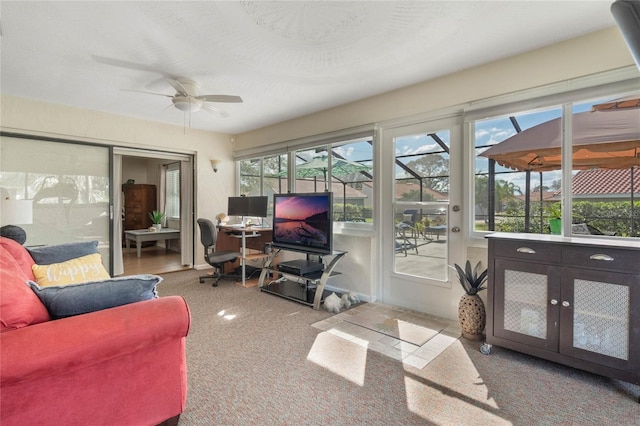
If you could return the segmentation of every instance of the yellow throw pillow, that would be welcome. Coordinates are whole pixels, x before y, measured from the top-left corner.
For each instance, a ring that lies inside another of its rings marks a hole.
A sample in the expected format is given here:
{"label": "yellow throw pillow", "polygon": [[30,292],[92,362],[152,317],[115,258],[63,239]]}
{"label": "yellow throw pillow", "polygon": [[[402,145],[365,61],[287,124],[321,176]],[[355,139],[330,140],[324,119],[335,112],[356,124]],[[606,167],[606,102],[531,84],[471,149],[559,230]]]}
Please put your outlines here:
{"label": "yellow throw pillow", "polygon": [[46,265],[33,264],[32,269],[37,284],[42,287],[51,286],[63,286],[63,285],[84,283],[90,281],[109,279],[110,277],[102,263],[101,255],[97,253],[92,254],[69,260],[65,262]]}

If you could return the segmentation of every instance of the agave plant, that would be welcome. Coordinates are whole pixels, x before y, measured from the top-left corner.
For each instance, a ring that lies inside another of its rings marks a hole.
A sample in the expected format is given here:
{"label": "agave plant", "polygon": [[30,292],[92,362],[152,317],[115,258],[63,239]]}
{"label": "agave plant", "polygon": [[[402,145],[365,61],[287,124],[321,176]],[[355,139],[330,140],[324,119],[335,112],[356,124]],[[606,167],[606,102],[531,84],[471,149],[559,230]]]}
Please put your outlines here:
{"label": "agave plant", "polygon": [[162,224],[163,218],[164,220],[165,214],[162,212],[157,210],[153,210],[155,211],[149,213],[149,216],[153,222],[153,224]]}
{"label": "agave plant", "polygon": [[482,265],[479,261],[473,269],[472,269],[470,261],[468,259],[464,269],[457,264],[454,265],[461,285],[468,295],[475,295],[480,291],[484,289],[484,285],[487,279],[488,270],[484,268],[484,271],[480,272]]}

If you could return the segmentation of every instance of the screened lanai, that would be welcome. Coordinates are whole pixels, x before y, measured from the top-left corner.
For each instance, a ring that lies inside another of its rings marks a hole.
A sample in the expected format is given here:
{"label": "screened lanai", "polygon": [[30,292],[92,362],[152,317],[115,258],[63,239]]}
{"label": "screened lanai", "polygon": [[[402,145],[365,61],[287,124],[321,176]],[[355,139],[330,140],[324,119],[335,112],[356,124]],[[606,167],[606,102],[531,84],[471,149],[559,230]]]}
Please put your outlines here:
{"label": "screened lanai", "polygon": [[[514,134],[496,143],[484,146],[475,145],[480,157],[488,159],[485,174],[476,174],[476,198],[484,198],[486,210],[480,214],[476,210],[476,230],[480,219],[484,219],[486,230],[549,233],[550,208],[554,203],[559,207],[563,199],[563,189],[571,195],[572,215],[563,215],[574,224],[586,225],[575,229],[590,229],[588,233],[602,235],[636,236],[636,202],[638,189],[635,169],[638,165],[640,144],[640,110],[634,102],[616,103],[615,99],[602,102],[587,102],[574,105],[568,122],[571,131],[563,131],[560,107],[519,116],[508,116],[509,122],[513,127]],[[570,186],[562,186],[562,171],[563,167],[562,146],[563,133],[571,140],[571,155],[564,159],[566,166],[572,169]],[[525,130],[521,130],[519,119],[529,124]]]}

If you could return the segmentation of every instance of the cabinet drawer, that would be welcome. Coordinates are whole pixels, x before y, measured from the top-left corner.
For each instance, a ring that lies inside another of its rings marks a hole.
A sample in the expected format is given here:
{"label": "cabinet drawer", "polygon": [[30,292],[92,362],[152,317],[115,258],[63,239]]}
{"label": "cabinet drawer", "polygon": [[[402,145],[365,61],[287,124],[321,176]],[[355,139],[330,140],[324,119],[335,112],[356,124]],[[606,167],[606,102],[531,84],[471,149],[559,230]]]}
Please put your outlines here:
{"label": "cabinet drawer", "polygon": [[497,257],[504,257],[512,259],[532,261],[542,261],[546,262],[559,263],[561,258],[561,247],[557,245],[528,241],[494,241],[494,255]]}
{"label": "cabinet drawer", "polygon": [[640,252],[632,250],[621,250],[616,248],[606,247],[595,247],[573,246],[564,249],[562,255],[563,264],[570,266],[578,266],[582,268],[586,268],[610,270],[622,271],[632,273],[636,273],[640,272]]}

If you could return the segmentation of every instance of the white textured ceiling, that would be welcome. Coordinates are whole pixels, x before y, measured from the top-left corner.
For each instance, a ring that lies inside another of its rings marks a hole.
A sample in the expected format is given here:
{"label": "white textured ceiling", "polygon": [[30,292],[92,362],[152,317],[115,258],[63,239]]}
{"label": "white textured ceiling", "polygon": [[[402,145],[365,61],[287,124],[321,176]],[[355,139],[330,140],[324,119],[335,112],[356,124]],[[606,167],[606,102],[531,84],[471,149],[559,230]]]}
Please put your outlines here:
{"label": "white textured ceiling", "polygon": [[180,125],[185,124],[185,114],[170,106],[170,98],[134,92],[143,91],[172,95],[176,92],[163,77],[187,77],[200,83],[200,94],[226,94],[242,96],[243,104],[212,104],[230,114],[226,119],[206,111],[191,114],[191,127],[236,134],[357,100],[615,25],[609,10],[611,1],[357,1],[353,2],[181,1],[94,1],[5,1],[0,2],[1,48],[0,93]]}

